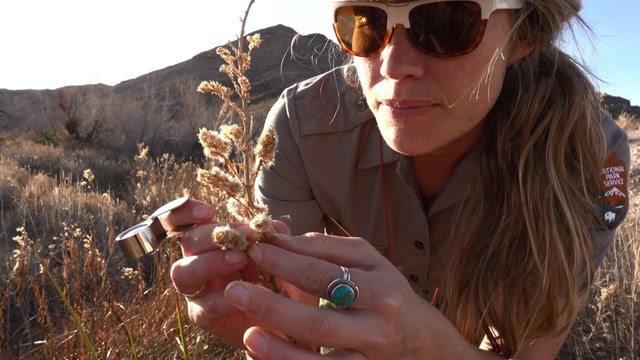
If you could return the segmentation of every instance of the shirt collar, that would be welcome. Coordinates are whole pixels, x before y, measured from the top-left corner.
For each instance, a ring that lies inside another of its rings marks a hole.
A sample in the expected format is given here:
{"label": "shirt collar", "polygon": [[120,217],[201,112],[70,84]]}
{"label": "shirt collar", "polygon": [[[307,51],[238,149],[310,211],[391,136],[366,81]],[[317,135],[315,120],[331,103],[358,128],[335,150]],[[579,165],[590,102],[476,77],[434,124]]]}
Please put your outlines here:
{"label": "shirt collar", "polygon": [[[428,216],[432,215],[462,201],[471,183],[475,171],[475,167],[473,159],[476,155],[478,146],[476,144],[464,155],[454,170],[454,172],[442,191],[434,201],[428,210]],[[359,170],[375,167],[381,165],[380,152],[380,133],[378,128],[375,124],[375,120],[371,114],[371,120],[374,124],[370,129],[365,141],[365,149],[359,159],[358,166]],[[399,176],[415,176],[411,168],[410,162],[410,158],[393,150],[382,140],[383,163],[388,164],[394,162],[407,163],[398,165],[397,171]],[[419,192],[416,186],[417,197],[421,198]]]}
{"label": "shirt collar", "polygon": [[453,205],[460,203],[464,198],[470,185],[474,175],[476,162],[473,161],[478,148],[477,143],[465,154],[456,167],[450,179],[442,191],[434,201],[430,207],[427,216],[432,215]]}

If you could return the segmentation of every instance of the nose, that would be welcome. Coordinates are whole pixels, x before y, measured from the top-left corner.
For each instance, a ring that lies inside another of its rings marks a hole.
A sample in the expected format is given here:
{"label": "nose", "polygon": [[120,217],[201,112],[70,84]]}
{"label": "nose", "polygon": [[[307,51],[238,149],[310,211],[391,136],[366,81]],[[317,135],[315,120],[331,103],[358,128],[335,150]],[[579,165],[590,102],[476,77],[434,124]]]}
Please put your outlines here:
{"label": "nose", "polygon": [[412,77],[419,78],[424,75],[424,59],[425,55],[415,46],[406,28],[402,24],[397,24],[394,28],[389,44],[385,48],[380,55],[382,60],[381,70],[381,75],[389,79],[399,80],[405,77]]}

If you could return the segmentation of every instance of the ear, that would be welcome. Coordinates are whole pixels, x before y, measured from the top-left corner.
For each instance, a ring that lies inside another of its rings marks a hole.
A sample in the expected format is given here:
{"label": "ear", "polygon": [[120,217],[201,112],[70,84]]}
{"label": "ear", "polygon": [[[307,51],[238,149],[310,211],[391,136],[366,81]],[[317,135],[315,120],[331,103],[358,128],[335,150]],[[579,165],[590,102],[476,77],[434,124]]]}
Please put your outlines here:
{"label": "ear", "polygon": [[531,53],[537,45],[537,43],[533,41],[528,41],[514,46],[514,51],[510,55],[508,61],[508,65],[512,65]]}

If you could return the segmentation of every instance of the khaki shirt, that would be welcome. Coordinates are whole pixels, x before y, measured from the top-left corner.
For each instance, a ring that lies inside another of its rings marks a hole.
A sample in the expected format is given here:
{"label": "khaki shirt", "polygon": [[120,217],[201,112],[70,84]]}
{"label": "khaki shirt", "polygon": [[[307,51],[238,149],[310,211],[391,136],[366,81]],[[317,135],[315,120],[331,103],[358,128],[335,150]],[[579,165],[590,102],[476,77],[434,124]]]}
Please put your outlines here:
{"label": "khaki shirt", "polygon": [[[339,68],[303,82],[286,89],[269,114],[265,126],[274,127],[279,137],[275,165],[263,171],[259,177],[256,190],[258,200],[267,205],[272,216],[287,223],[295,235],[310,232],[332,232],[331,226],[324,222],[325,214],[334,219],[352,235],[366,239],[400,269],[417,292],[429,300],[444,264],[439,263],[440,253],[446,251],[445,239],[450,232],[452,215],[471,181],[474,165],[469,153],[461,160],[448,183],[427,211],[423,206],[409,158],[392,150],[382,141],[374,118],[358,90],[346,84]],[[615,152],[629,168],[629,151],[626,134],[618,128],[609,116],[603,122],[611,152]],[[596,263],[600,263],[612,241],[614,230],[593,231]],[[388,250],[384,187],[386,192],[391,248]]]}

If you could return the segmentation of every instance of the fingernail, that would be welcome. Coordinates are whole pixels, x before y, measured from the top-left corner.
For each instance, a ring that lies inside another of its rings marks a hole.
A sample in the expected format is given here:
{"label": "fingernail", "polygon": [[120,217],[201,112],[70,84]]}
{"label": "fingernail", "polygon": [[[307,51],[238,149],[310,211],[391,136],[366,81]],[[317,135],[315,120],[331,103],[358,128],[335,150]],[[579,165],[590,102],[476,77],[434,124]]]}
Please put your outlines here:
{"label": "fingernail", "polygon": [[225,297],[228,302],[240,309],[246,309],[248,303],[249,297],[248,289],[240,282],[236,281],[229,284],[225,292]]}
{"label": "fingernail", "polygon": [[263,355],[266,345],[266,338],[264,334],[259,329],[253,328],[246,332],[245,332],[243,341],[251,353],[257,356]]}
{"label": "fingernail", "polygon": [[198,219],[209,220],[213,217],[213,213],[211,208],[208,206],[204,205],[200,205],[195,207],[194,207],[192,211],[192,215]]}
{"label": "fingernail", "polygon": [[261,265],[263,255],[262,250],[259,245],[254,245],[249,248],[248,253],[248,254],[253,260],[257,265]]}
{"label": "fingernail", "polygon": [[227,251],[224,255],[225,261],[230,264],[236,264],[241,263],[247,260],[246,254],[244,252],[236,251]]}

